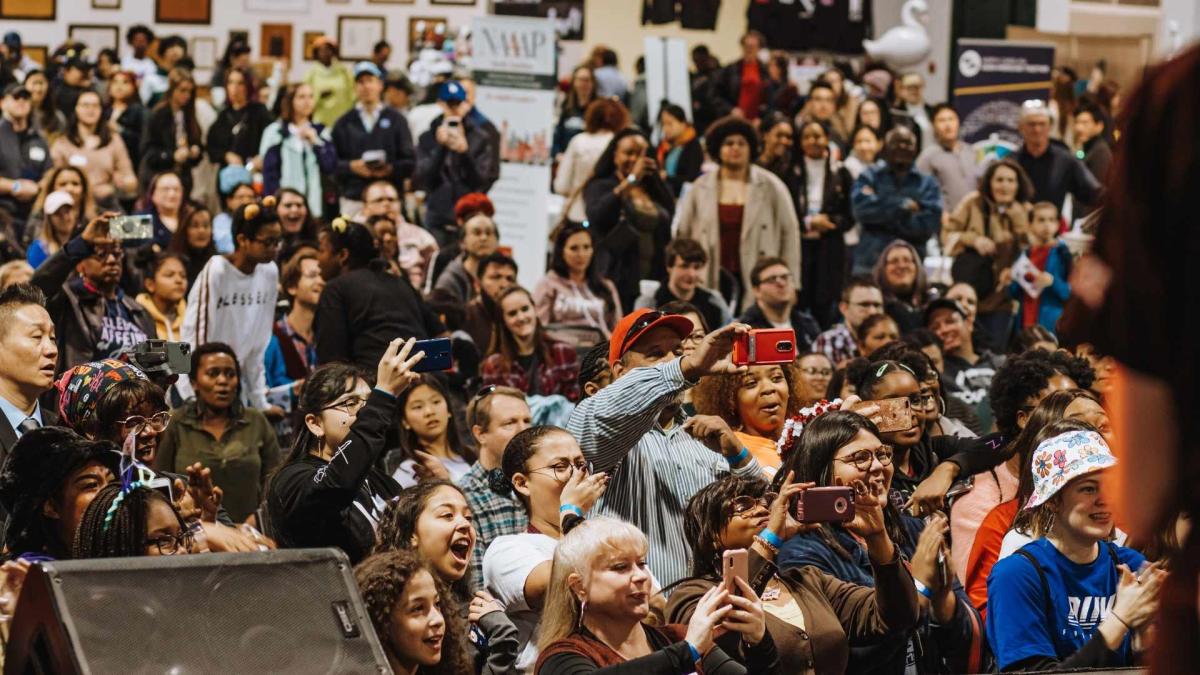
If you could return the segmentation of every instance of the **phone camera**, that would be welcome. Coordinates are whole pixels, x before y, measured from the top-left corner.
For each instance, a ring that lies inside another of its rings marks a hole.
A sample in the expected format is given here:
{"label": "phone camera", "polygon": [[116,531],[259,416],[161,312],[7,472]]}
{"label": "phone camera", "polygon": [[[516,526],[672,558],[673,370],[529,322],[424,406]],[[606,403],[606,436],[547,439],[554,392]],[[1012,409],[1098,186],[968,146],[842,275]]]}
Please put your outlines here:
{"label": "phone camera", "polygon": [[835,513],[840,515],[844,514],[848,511],[849,505],[849,501],[841,496],[834,501],[833,506]]}

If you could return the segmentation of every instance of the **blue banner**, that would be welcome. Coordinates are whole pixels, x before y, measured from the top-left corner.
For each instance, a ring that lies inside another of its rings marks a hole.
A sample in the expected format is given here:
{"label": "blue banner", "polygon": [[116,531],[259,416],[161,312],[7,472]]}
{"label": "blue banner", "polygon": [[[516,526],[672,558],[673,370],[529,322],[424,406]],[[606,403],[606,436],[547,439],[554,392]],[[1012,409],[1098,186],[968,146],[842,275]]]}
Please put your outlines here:
{"label": "blue banner", "polygon": [[976,144],[992,141],[1016,147],[1020,141],[1017,127],[1022,103],[1035,98],[1047,103],[1051,92],[1054,45],[1046,43],[1030,43],[977,39],[959,39],[956,46],[953,77],[952,102],[961,119],[961,134],[965,141]]}

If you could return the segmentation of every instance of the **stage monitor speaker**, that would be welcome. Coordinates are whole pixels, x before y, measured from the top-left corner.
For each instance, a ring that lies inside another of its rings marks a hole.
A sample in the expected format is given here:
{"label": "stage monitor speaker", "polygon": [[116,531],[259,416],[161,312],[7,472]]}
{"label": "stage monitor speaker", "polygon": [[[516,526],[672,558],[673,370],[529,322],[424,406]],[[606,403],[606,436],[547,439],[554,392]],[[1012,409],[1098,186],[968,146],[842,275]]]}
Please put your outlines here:
{"label": "stage monitor speaker", "polygon": [[46,562],[33,566],[24,585],[8,641],[4,673],[98,674],[301,673],[391,673],[387,660],[363,605],[346,554],[332,548],[237,554],[212,554]]}

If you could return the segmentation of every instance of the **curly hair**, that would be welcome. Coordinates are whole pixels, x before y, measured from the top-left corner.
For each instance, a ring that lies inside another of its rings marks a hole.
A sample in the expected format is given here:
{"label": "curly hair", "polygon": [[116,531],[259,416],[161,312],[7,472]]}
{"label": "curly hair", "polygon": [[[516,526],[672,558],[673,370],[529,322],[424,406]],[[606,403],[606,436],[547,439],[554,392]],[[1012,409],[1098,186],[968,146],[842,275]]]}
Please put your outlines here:
{"label": "curly hair", "polygon": [[448,675],[473,671],[473,666],[463,644],[468,630],[466,623],[445,587],[415,552],[404,550],[392,550],[369,556],[354,568],[354,575],[368,615],[377,634],[386,647],[391,626],[391,612],[400,600],[409,582],[423,570],[431,575],[439,594],[438,608],[445,622],[442,657],[438,664],[430,668],[421,668],[418,672],[427,675],[444,673]]}
{"label": "curly hair", "polygon": [[120,481],[107,484],[99,491],[82,516],[72,546],[72,557],[76,559],[141,557],[146,555],[148,532],[148,521],[151,504],[157,501],[169,507],[175,516],[182,532],[188,528],[166,496],[157,490],[142,486],[125,491]]}
{"label": "curly hair", "polygon": [[744,119],[732,116],[726,116],[715,121],[710,125],[705,135],[705,146],[709,155],[713,157],[718,157],[722,146],[728,137],[736,135],[743,136],[750,147],[750,157],[755,159],[761,152],[759,135],[752,125]]}
{"label": "curly hair", "polygon": [[1059,352],[1049,352],[1042,350],[1033,350],[1009,359],[996,373],[989,387],[988,395],[998,430],[1009,438],[1015,437],[1019,431],[1017,419],[1020,411],[1027,406],[1027,401],[1035,397],[1048,386],[1050,380],[1057,375],[1069,377],[1077,387],[1088,388],[1095,378],[1086,360]]}
{"label": "curly hair", "polygon": [[[414,550],[413,541],[416,534],[417,521],[438,489],[448,486],[463,495],[462,489],[450,481],[444,480],[423,481],[412,487],[404,489],[397,498],[387,506],[380,520],[374,553],[379,553],[402,550]],[[469,565],[463,577],[449,586],[453,599],[464,605],[468,602],[472,595],[471,567]]]}
{"label": "curly hair", "polygon": [[[744,425],[739,412],[738,393],[742,388],[746,373],[724,373],[702,377],[694,389],[692,399],[698,414],[719,416],[734,430],[741,429]],[[799,379],[796,374],[795,363],[780,365],[787,387],[788,396],[785,407],[785,418],[796,414],[800,406]]]}
{"label": "curly hair", "polygon": [[456,222],[464,223],[474,216],[481,213],[491,217],[495,216],[495,206],[485,193],[473,192],[464,195],[457,200],[454,207]]}

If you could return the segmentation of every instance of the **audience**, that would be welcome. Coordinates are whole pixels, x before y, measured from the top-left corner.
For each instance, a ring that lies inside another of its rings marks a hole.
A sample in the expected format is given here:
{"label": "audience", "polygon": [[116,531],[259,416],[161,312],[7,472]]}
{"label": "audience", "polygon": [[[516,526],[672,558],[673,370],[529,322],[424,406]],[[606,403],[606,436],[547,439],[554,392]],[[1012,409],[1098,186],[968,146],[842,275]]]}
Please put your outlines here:
{"label": "audience", "polygon": [[540,323],[544,325],[565,325],[592,328],[602,334],[604,339],[610,337],[612,328],[622,313],[617,291],[612,282],[602,277],[596,259],[592,232],[589,227],[568,223],[559,230],[554,242],[549,269],[532,291]]}
{"label": "audience", "polygon": [[678,302],[688,303],[697,309],[703,318],[704,325],[715,329],[728,323],[733,319],[728,305],[718,292],[705,288],[701,285],[701,277],[708,262],[708,257],[703,247],[693,239],[679,237],[669,242],[664,252],[667,274],[666,282],[660,284],[653,295],[642,295],[636,300],[635,308],[660,308],[669,303]]}

